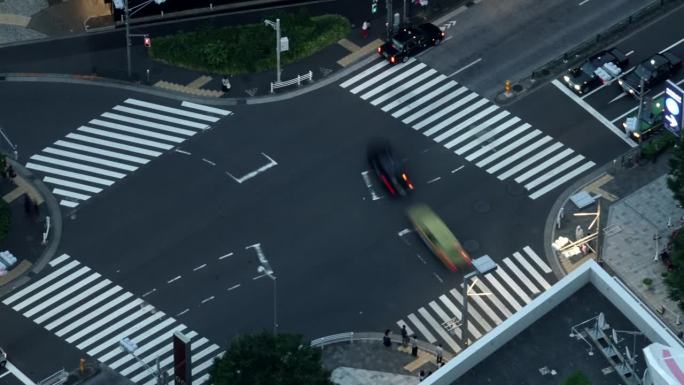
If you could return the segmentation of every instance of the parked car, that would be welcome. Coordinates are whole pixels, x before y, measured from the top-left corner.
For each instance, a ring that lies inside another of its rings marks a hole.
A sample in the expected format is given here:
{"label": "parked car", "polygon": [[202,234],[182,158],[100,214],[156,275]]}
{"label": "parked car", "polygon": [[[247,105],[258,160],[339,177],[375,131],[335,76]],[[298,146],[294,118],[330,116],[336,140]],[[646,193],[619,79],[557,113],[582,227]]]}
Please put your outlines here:
{"label": "parked car", "polygon": [[569,69],[563,77],[565,84],[576,93],[582,95],[619,76],[628,66],[629,60],[623,52],[616,48],[602,51],[592,56],[577,67]]}
{"label": "parked car", "polygon": [[649,106],[645,103],[642,109],[641,121],[637,122],[638,111],[626,118],[622,125],[624,130],[627,135],[636,141],[643,140],[649,135],[662,127],[663,121],[663,112],[664,108],[663,101],[663,97],[657,97]]}
{"label": "parked car", "polygon": [[438,45],[445,39],[445,32],[435,25],[430,23],[426,23],[415,27],[402,28],[389,40],[379,47],[377,49],[378,54],[386,58],[392,64],[407,61],[409,57],[419,52],[428,47]]}
{"label": "parked car", "polygon": [[409,219],[423,241],[442,262],[448,268],[452,271],[456,271],[461,268],[471,265],[471,258],[463,248],[458,240],[453,234],[442,220],[425,204],[417,204],[408,208],[407,213]]}
{"label": "parked car", "polygon": [[640,83],[643,78],[644,85],[644,94],[655,85],[667,79],[681,68],[682,61],[679,57],[668,51],[661,54],[657,53],[638,65],[635,69],[617,81],[623,90],[631,95],[638,97],[640,94]]}
{"label": "parked car", "polygon": [[401,159],[396,156],[389,142],[384,140],[374,140],[368,147],[368,151],[367,155],[369,164],[376,176],[382,183],[392,196],[405,196],[408,192],[414,188],[412,183]]}

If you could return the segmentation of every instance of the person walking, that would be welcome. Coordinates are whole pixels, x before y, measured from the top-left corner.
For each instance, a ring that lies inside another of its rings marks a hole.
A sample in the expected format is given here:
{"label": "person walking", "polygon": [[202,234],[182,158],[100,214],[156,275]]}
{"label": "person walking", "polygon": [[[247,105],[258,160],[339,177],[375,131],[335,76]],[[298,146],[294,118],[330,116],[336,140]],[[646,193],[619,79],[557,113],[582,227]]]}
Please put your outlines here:
{"label": "person walking", "polygon": [[222,88],[223,92],[226,92],[230,90],[231,89],[231,85],[229,80],[228,77],[223,77],[221,81],[222,85]]}
{"label": "person walking", "polygon": [[425,376],[425,371],[421,369],[419,373],[419,382],[421,382],[425,379],[426,375]]}
{"label": "person walking", "polygon": [[436,361],[438,365],[443,362],[443,349],[441,343],[437,345],[436,352]]}
{"label": "person walking", "polygon": [[408,333],[406,327],[406,325],[402,325],[401,333],[402,339],[402,343],[403,347],[408,347],[409,342],[409,338]]}
{"label": "person walking", "polygon": [[418,355],[418,347],[416,335],[414,334],[412,338],[412,348],[411,352],[412,356],[417,357]]}
{"label": "person walking", "polygon": [[384,334],[383,339],[383,345],[387,347],[391,347],[390,329],[387,329]]}
{"label": "person walking", "polygon": [[362,24],[361,29],[361,34],[364,39],[367,38],[368,38],[369,33],[370,23],[366,21],[365,20]]}

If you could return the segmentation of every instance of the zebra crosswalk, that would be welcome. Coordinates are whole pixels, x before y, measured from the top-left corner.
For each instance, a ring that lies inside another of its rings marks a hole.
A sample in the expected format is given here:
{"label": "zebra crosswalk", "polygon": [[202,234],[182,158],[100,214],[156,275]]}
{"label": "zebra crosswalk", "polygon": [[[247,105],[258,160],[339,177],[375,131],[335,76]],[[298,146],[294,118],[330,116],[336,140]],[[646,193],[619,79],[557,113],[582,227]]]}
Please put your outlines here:
{"label": "zebra crosswalk", "polygon": [[232,115],[231,111],[221,109],[184,101],[178,106],[173,107],[131,98],[118,105],[82,126],[31,157],[25,167],[43,175],[43,182],[54,187],[52,191],[59,199],[59,204],[72,209],[125,177],[158,156],[180,144],[197,133],[210,128],[210,124],[218,122],[222,117]]}
{"label": "zebra crosswalk", "polygon": [[[93,271],[68,255],[64,254],[50,261],[52,271],[47,275],[4,299],[3,303],[85,353],[110,367],[137,384],[156,385],[156,377],[145,367],[154,365],[158,358],[160,367],[172,380],[173,362],[172,336],[177,331],[187,336],[191,344],[192,383],[200,385],[209,380],[208,371],[215,357],[223,354],[219,346],[213,343],[153,306]],[[118,342],[127,337],[139,347],[134,353],[138,359],[123,351]]]}
{"label": "zebra crosswalk", "polygon": [[[516,251],[510,257],[506,257],[496,270],[483,276],[471,279],[466,292],[468,296],[468,335],[470,339],[478,339],[518,311],[535,297],[549,288],[555,279],[550,268],[531,247],[526,246],[520,251]],[[463,302],[463,289],[462,285],[452,288],[416,311],[397,321],[399,327],[405,326],[410,335],[414,334],[432,344],[441,343],[457,354],[464,348],[461,329]]]}
{"label": "zebra crosswalk", "polygon": [[400,120],[480,168],[502,180],[511,179],[523,186],[532,200],[537,199],[595,166],[593,162],[503,109],[451,79],[411,57],[406,63],[391,66],[385,61],[373,64],[341,82],[340,86]]}

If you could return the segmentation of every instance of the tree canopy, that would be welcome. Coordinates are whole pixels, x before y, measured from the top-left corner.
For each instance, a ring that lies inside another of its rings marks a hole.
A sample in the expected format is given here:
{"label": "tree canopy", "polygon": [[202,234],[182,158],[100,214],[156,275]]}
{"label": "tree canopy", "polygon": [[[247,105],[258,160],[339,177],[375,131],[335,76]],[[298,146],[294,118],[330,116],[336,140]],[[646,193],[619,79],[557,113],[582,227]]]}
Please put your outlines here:
{"label": "tree canopy", "polygon": [[298,334],[284,333],[275,335],[265,331],[260,333],[240,335],[231,342],[223,357],[216,359],[210,371],[211,381],[214,385],[333,385],[330,379],[330,372],[324,369],[321,362],[321,351],[303,340],[303,336]]}

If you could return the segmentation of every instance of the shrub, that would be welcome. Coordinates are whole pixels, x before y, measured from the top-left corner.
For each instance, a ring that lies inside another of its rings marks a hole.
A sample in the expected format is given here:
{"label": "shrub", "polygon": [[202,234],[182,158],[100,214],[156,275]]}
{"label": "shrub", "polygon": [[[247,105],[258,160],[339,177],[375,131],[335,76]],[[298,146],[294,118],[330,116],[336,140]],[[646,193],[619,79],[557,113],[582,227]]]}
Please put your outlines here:
{"label": "shrub", "polygon": [[562,385],[591,385],[590,381],[589,380],[586,376],[585,374],[578,370],[573,373],[564,380],[561,384]]}
{"label": "shrub", "polygon": [[11,224],[11,212],[7,204],[4,200],[0,200],[0,245],[4,241],[6,237],[9,232]]}

